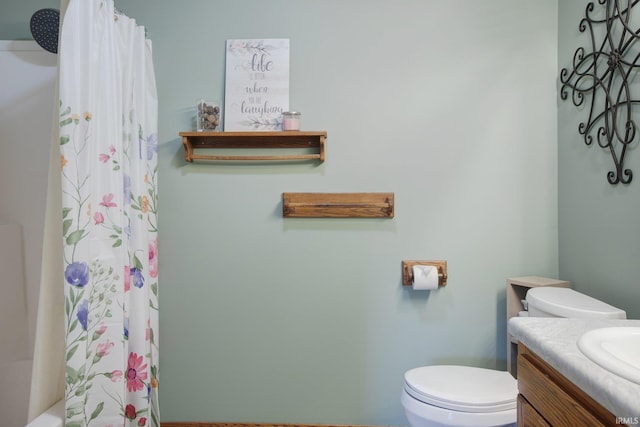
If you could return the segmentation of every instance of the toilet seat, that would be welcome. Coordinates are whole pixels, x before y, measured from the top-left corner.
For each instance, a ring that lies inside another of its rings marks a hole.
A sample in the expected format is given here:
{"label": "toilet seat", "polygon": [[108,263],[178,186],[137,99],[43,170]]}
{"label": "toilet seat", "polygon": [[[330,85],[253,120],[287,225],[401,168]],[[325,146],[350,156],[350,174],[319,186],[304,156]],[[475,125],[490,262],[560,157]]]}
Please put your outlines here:
{"label": "toilet seat", "polygon": [[411,369],[405,373],[405,390],[412,398],[427,404],[455,411],[474,413],[489,413],[508,410],[516,408],[517,391],[517,382],[508,372],[464,366],[440,365],[434,365]]}

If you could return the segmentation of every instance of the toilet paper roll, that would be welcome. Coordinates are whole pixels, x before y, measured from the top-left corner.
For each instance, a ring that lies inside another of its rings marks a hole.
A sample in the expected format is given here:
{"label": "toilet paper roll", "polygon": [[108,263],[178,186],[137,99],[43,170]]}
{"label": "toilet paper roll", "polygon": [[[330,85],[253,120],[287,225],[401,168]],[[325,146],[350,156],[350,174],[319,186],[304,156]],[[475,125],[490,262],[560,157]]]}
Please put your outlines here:
{"label": "toilet paper roll", "polygon": [[423,265],[413,265],[413,276],[414,278],[412,286],[414,290],[434,290],[438,289],[439,281],[438,275],[438,271],[437,267],[433,266]]}

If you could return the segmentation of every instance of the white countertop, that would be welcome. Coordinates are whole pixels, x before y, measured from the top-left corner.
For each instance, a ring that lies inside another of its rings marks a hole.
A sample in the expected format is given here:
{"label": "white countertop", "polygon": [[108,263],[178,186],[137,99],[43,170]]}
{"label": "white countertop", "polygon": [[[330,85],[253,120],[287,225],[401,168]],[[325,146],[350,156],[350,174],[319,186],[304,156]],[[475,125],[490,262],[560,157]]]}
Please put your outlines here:
{"label": "white countertop", "polygon": [[640,417],[640,385],[634,383],[609,372],[584,356],[577,346],[578,339],[587,331],[604,327],[627,326],[640,327],[640,320],[620,320],[514,317],[509,320],[508,325],[509,333],[516,339],[538,355],[550,365],[607,409],[615,416],[629,418]]}

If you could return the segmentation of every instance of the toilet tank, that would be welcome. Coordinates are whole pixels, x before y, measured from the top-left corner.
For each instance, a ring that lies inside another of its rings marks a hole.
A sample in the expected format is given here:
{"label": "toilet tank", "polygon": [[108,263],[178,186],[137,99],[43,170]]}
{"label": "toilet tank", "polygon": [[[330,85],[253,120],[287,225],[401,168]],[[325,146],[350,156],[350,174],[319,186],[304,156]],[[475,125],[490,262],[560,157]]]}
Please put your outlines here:
{"label": "toilet tank", "polygon": [[596,299],[568,288],[546,287],[539,287],[537,288],[531,288],[526,295],[526,300],[528,304],[529,316],[534,317],[586,318],[615,319],[626,319],[626,312],[620,309]]}

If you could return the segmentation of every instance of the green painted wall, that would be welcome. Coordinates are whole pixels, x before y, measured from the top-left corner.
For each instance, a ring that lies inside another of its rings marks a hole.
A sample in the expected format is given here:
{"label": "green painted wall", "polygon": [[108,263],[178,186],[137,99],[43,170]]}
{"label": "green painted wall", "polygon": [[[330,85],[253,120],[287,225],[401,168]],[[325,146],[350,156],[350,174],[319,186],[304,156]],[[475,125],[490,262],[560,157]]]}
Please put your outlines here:
{"label": "green painted wall", "polygon": [[60,0],[0,0],[0,10],[2,13],[0,17],[0,40],[31,40],[32,38],[30,31],[30,19],[34,12],[40,9],[50,8],[59,9],[60,4]]}
{"label": "green painted wall", "polygon": [[[505,278],[523,275],[558,276],[556,75],[557,71],[557,1],[469,0],[444,2],[435,0],[189,1],[118,0],[116,6],[145,25],[153,42],[160,115],[161,398],[163,420],[310,423],[406,424],[399,400],[404,370],[427,364],[458,363],[495,368],[506,368]],[[302,111],[302,129],[328,131],[327,160],[323,165],[301,164],[214,165],[185,163],[178,132],[190,129],[196,98],[223,99],[225,39],[284,37],[291,39],[291,107]],[[396,216],[393,220],[282,219],[281,192],[393,191],[396,197]],[[400,262],[406,259],[446,259],[449,263],[449,285],[438,292],[417,292],[402,288]]]}
{"label": "green painted wall", "polygon": [[[614,168],[611,155],[594,142],[592,146],[587,146],[578,131],[578,124],[588,119],[588,108],[577,109],[570,101],[558,100],[559,216],[559,255],[560,277],[572,281],[577,289],[626,310],[629,318],[640,318],[640,265],[637,261],[640,257],[640,160],[637,139],[625,155],[625,168],[630,168],[635,176],[629,185],[620,184],[613,186],[608,183],[606,174]],[[587,1],[559,1],[558,70],[570,67],[576,48],[590,46],[586,33],[579,33],[579,21],[585,17]],[[634,10],[632,28],[640,27],[640,10]],[[633,85],[636,100],[640,97],[640,82]],[[595,28],[599,38],[603,35]],[[637,124],[637,108],[634,114]]]}

